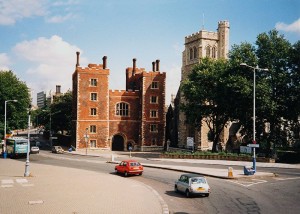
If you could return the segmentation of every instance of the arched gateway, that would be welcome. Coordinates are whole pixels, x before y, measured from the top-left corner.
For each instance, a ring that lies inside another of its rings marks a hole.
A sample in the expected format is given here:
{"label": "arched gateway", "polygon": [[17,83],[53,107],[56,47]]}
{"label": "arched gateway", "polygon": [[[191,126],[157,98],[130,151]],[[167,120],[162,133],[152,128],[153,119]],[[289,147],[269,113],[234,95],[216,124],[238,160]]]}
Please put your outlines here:
{"label": "arched gateway", "polygon": [[124,151],[124,137],[122,135],[118,134],[117,134],[113,136],[112,141],[112,151]]}

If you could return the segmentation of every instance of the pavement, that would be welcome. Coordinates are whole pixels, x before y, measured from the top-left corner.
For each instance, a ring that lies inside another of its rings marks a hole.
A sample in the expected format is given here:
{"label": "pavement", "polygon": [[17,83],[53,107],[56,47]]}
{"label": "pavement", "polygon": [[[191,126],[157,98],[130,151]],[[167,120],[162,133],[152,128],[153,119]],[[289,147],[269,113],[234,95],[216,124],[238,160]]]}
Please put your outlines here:
{"label": "pavement", "polygon": [[[112,174],[88,171],[70,168],[46,165],[30,162],[30,177],[24,177],[25,169],[25,162],[18,160],[0,158],[0,214],[19,213],[64,213],[78,214],[83,213],[130,213],[156,214],[161,213],[165,214],[169,213],[168,206],[159,194],[151,187],[135,180],[130,179]],[[80,151],[64,152],[70,155],[86,155],[104,158],[106,162],[115,164],[120,162],[120,160],[130,158],[139,160],[146,167],[152,167],[194,173],[225,179],[238,179],[246,177],[242,170],[234,169],[243,166],[251,166],[252,162],[227,161],[213,160],[179,159],[162,159],[153,153],[144,153],[140,152],[136,153],[103,151],[94,151],[78,150]],[[276,176],[272,173],[264,172],[264,167],[300,168],[300,164],[295,164],[263,163],[257,162],[257,167],[258,171],[250,177],[255,177]],[[214,163],[225,167],[217,168],[209,167]],[[206,164],[206,167],[200,167],[196,164]],[[229,174],[229,168],[233,170]],[[59,156],[63,158],[66,156]]]}

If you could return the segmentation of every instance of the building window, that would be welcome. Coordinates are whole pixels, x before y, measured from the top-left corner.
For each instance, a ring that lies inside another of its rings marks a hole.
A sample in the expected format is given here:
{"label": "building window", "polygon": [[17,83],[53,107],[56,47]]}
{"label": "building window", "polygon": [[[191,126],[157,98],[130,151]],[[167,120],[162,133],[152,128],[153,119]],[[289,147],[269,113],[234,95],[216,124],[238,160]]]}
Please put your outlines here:
{"label": "building window", "polygon": [[91,125],[90,128],[90,133],[96,133],[96,125]]}
{"label": "building window", "polygon": [[158,111],[156,110],[150,110],[150,117],[153,118],[157,118],[158,116]]}
{"label": "building window", "polygon": [[208,45],[206,48],[206,57],[210,57],[211,55],[210,51],[210,47]]}
{"label": "building window", "polygon": [[193,58],[193,49],[191,47],[189,50],[189,55],[191,61]]}
{"label": "building window", "polygon": [[97,86],[97,79],[90,79],[90,85],[93,86]]}
{"label": "building window", "polygon": [[150,124],[150,132],[158,132],[158,125],[156,124]]}
{"label": "building window", "polygon": [[197,49],[198,48],[194,47],[194,54],[193,52],[194,56],[194,59],[198,58],[197,57]]}
{"label": "building window", "polygon": [[90,147],[92,148],[96,148],[96,140],[90,140]]}
{"label": "building window", "polygon": [[91,115],[97,115],[97,109],[95,108],[91,108]]}
{"label": "building window", "polygon": [[151,89],[158,89],[158,82],[157,81],[153,81],[151,84]]}
{"label": "building window", "polygon": [[156,96],[151,96],[150,99],[150,103],[152,103],[157,104],[158,102],[158,97]]}
{"label": "building window", "polygon": [[96,101],[97,99],[97,93],[91,93],[91,99],[92,101]]}
{"label": "building window", "polygon": [[127,103],[121,102],[123,103],[117,103],[116,106],[116,115],[121,116],[128,116],[129,114],[129,105]]}
{"label": "building window", "polygon": [[157,139],[156,138],[152,138],[151,141],[151,145],[157,145]]}
{"label": "building window", "polygon": [[213,47],[212,50],[212,58],[216,58],[216,47]]}

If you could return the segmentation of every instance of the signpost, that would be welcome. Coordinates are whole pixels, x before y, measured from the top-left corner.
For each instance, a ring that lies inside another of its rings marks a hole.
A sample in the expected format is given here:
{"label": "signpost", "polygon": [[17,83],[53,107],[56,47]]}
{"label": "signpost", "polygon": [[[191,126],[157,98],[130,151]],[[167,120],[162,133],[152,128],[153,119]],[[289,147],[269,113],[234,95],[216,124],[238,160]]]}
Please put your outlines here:
{"label": "signpost", "polygon": [[187,137],[187,148],[192,148],[192,151],[194,151],[194,138],[192,137]]}

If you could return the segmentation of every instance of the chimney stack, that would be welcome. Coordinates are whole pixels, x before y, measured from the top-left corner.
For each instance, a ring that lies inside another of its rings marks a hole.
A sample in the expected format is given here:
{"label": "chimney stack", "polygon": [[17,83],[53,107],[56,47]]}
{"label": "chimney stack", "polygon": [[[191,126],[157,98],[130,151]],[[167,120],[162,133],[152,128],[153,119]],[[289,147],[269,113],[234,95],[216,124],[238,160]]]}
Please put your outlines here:
{"label": "chimney stack", "polygon": [[133,58],[133,76],[135,74],[136,68],[136,58]]}
{"label": "chimney stack", "polygon": [[76,68],[77,67],[79,66],[79,58],[80,52],[76,52],[77,56]]}
{"label": "chimney stack", "polygon": [[103,69],[106,69],[107,65],[107,56],[105,56],[102,58],[103,62]]}
{"label": "chimney stack", "polygon": [[56,95],[61,94],[61,86],[60,85],[56,85]]}
{"label": "chimney stack", "polygon": [[159,64],[160,60],[157,59],[156,62],[156,71],[159,71]]}
{"label": "chimney stack", "polygon": [[155,62],[152,62],[152,71],[155,72]]}

